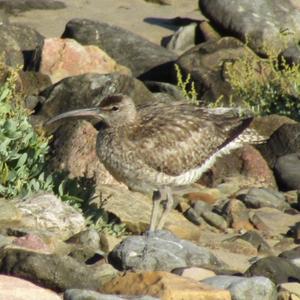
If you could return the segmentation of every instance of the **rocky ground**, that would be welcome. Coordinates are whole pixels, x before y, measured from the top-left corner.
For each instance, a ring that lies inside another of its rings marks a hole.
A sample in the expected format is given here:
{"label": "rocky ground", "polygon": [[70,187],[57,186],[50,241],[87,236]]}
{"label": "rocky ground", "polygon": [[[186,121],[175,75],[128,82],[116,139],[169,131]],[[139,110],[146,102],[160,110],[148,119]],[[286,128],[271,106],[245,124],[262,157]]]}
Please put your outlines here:
{"label": "rocky ground", "polygon": [[[82,213],[53,194],[42,192],[23,199],[0,199],[0,299],[60,299],[73,300],[96,299],[181,299],[290,300],[300,299],[300,196],[300,123],[285,116],[273,114],[265,117],[256,117],[253,126],[266,137],[266,142],[259,145],[248,145],[218,160],[215,166],[198,182],[176,197],[176,204],[162,231],[147,232],[151,209],[151,196],[131,191],[112,177],[97,158],[95,150],[96,129],[87,121],[76,121],[46,129],[53,136],[49,169],[67,172],[74,180],[84,179],[86,199],[90,199],[89,209],[126,225],[126,234],[119,224],[111,230],[115,235],[96,226],[89,227]],[[50,117],[75,108],[97,106],[105,96],[116,92],[130,95],[137,105],[151,102],[183,100],[185,91],[177,87],[178,79],[174,65],[178,65],[183,74],[190,74],[199,98],[206,104],[220,98],[240,104],[226,75],[227,64],[247,55],[258,61],[260,68],[255,75],[262,81],[272,73],[265,61],[265,46],[275,48],[287,62],[299,63],[300,1],[279,1],[254,0],[250,3],[228,0],[217,1],[199,0],[200,14],[196,1],[168,1],[168,6],[136,0],[124,1],[46,1],[22,0],[13,2],[2,0],[0,6],[7,8],[10,23],[3,14],[0,32],[5,63],[9,66],[25,65],[19,73],[19,83],[29,109],[33,111],[31,122],[38,131]],[[292,89],[293,102],[299,100],[298,94]],[[181,17],[163,24],[161,19]],[[171,34],[176,29],[175,33],[160,44],[162,38]],[[294,33],[286,35],[282,43],[282,31]],[[20,25],[22,21],[31,27]]]}

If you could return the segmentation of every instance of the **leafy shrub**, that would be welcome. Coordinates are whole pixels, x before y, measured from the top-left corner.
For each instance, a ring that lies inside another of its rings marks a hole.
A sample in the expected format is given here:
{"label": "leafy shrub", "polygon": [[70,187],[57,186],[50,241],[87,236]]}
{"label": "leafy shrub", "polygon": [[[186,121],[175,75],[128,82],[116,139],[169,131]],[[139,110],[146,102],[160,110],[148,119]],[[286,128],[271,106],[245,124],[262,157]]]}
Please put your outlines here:
{"label": "leafy shrub", "polygon": [[[46,175],[47,157],[49,146],[49,140],[40,133],[36,133],[29,121],[29,113],[24,107],[22,103],[22,96],[18,93],[16,88],[17,76],[17,70],[10,70],[7,78],[4,83],[0,86],[0,197],[10,198],[27,196],[32,193],[42,191],[52,191],[64,201],[81,211],[86,218],[87,225],[116,236],[124,234],[126,230],[124,225],[115,220],[108,218],[108,214],[101,208],[92,207],[89,203],[94,192],[95,183],[92,179],[84,178],[76,178],[72,179],[68,178],[67,174],[62,172],[54,172],[50,175]],[[0,74],[2,74],[4,66],[0,63]]]}
{"label": "leafy shrub", "polygon": [[21,97],[16,91],[17,70],[10,71],[6,80],[0,88],[0,196],[7,198],[18,196],[24,196],[30,193],[42,190],[51,190],[52,186],[52,180],[50,176],[46,177],[43,171],[44,168],[46,155],[48,151],[48,140],[35,132],[28,120],[28,111],[22,106]]}
{"label": "leafy shrub", "polygon": [[264,59],[254,55],[249,50],[249,53],[232,63],[227,65],[226,72],[229,81],[232,87],[232,98],[237,99],[241,99],[243,103],[247,108],[252,110],[256,115],[279,114],[284,115],[296,120],[300,120],[300,100],[299,96],[300,88],[300,65],[289,65],[283,58],[279,59],[279,54],[275,49],[265,48],[268,57]]}

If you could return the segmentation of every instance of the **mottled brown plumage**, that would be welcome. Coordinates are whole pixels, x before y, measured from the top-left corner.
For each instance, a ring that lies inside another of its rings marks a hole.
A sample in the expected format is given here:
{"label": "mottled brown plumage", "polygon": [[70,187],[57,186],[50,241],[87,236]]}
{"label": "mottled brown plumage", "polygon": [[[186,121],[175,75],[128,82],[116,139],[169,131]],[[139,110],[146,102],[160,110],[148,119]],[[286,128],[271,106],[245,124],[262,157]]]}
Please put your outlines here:
{"label": "mottled brown plumage", "polygon": [[[114,95],[106,98],[102,101],[100,107],[70,112],[60,115],[50,120],[51,123],[62,118],[78,116],[95,116],[101,123],[96,146],[98,157],[115,178],[127,184],[129,188],[144,192],[149,192],[159,191],[162,197],[166,194],[168,201],[167,210],[171,209],[172,196],[171,189],[176,186],[186,185],[195,182],[213,164],[215,159],[230,150],[241,146],[245,139],[258,138],[253,132],[245,130],[251,122],[251,118],[241,118],[236,110],[223,110],[222,115],[216,110],[202,108],[185,103],[175,102],[171,104],[154,103],[140,106],[136,108],[131,98],[123,95]],[[160,201],[155,201],[150,228],[154,229],[157,216],[157,206]],[[160,229],[164,223],[165,213],[158,225]],[[244,135],[239,134],[244,131]]]}

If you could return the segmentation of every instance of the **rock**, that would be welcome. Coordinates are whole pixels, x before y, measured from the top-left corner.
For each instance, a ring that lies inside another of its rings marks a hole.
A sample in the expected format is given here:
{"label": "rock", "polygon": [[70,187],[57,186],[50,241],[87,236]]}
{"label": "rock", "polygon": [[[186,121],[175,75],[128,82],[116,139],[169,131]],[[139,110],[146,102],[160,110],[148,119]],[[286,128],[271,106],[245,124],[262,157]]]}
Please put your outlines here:
{"label": "rock", "polygon": [[[176,62],[184,75],[190,74],[191,78],[195,85],[198,94],[204,102],[215,102],[219,97],[223,96],[224,104],[228,100],[231,95],[231,87],[228,81],[224,77],[224,67],[226,62],[238,59],[246,55],[249,51],[240,41],[232,37],[224,37],[217,41],[213,40],[202,43],[190,49],[181,55]],[[176,78],[175,70],[173,70],[174,78]]]}
{"label": "rock", "polygon": [[300,62],[300,47],[297,45],[294,45],[290,46],[281,53],[280,54],[280,58],[289,65],[292,66],[293,64],[298,65]]}
{"label": "rock", "polygon": [[258,252],[256,248],[250,243],[247,241],[233,237],[234,238],[229,238],[224,240],[222,243],[223,249],[229,250],[231,253],[235,253],[244,255],[249,256],[257,256]]}
{"label": "rock", "polygon": [[300,215],[290,215],[273,208],[264,207],[259,209],[253,210],[250,213],[250,219],[254,226],[264,234],[269,237],[277,237],[281,238],[282,235],[285,235],[294,224],[300,221]]}
{"label": "rock", "polygon": [[64,79],[52,86],[51,86],[42,92],[40,95],[43,99],[40,104],[40,108],[36,115],[46,120],[61,113],[74,109],[93,107],[97,106],[105,96],[116,93],[122,93],[131,97],[137,105],[150,101],[151,102],[156,100],[149,90],[139,81],[130,76],[119,74],[109,74],[105,75],[97,74],[84,74]]}
{"label": "rock", "polygon": [[[3,51],[4,61],[6,64],[15,68],[25,65],[25,69],[29,63],[31,59],[33,50],[39,45],[43,42],[44,37],[35,30],[25,25],[9,24],[4,25],[2,24],[0,28],[0,37],[2,42],[0,48],[1,54]],[[1,6],[1,0],[0,3]]]}
{"label": "rock", "polygon": [[276,284],[284,283],[285,282],[293,281],[300,282],[300,269],[286,259],[280,257],[271,256],[262,258],[257,261],[253,264],[250,267],[244,274],[249,277],[258,276],[264,276],[270,279]]}
{"label": "rock", "polygon": [[207,249],[196,245],[191,242],[185,240],[181,240],[169,232],[165,231],[157,231],[155,232],[149,232],[143,236],[132,236],[127,238],[112,251],[109,255],[109,261],[115,266],[120,269],[125,270],[131,269],[152,271],[156,270],[165,271],[170,271],[176,268],[180,268],[190,266],[203,266],[217,268],[225,267],[225,265],[220,261]]}
{"label": "rock", "polygon": [[283,292],[288,294],[288,298],[286,299],[290,299],[295,300],[300,299],[300,283],[292,282],[287,282],[279,285],[279,294],[282,294]]}
{"label": "rock", "polygon": [[30,111],[34,110],[38,103],[38,98],[33,96],[37,96],[41,91],[45,89],[51,85],[51,82],[49,76],[42,74],[38,72],[30,71],[20,71],[17,73],[19,73],[21,85],[22,94],[26,97],[25,102],[26,106]]}
{"label": "rock", "polygon": [[181,101],[184,99],[184,95],[181,89],[177,86],[166,82],[150,81],[145,81],[144,83],[149,90],[153,93],[156,94],[158,93],[163,94],[161,93],[169,95],[173,102],[174,101]]}
{"label": "rock", "polygon": [[100,184],[108,184],[125,187],[124,185],[115,180],[100,161],[96,153],[96,139],[98,132],[90,122],[82,120],[67,122],[62,126],[58,128],[53,135],[53,141],[51,145],[51,158],[49,161],[49,170],[62,171],[60,172],[67,174],[67,176],[80,184],[80,186],[85,187],[87,195],[92,195],[95,188],[94,186]]}
{"label": "rock", "polygon": [[199,34],[203,39],[205,41],[214,40],[218,40],[222,37],[221,36],[211,25],[207,20],[202,20],[199,24]]}
{"label": "rock", "polygon": [[196,210],[191,207],[184,212],[184,216],[191,222],[196,225],[199,225],[203,224],[204,220],[196,211]]}
{"label": "rock", "polygon": [[[98,185],[96,191],[97,195],[102,195],[103,199],[109,199],[102,207],[105,211],[114,215],[123,223],[126,224],[127,230],[135,234],[140,234],[148,229],[150,220],[150,215],[152,207],[152,202],[150,199],[150,195],[147,196],[143,194],[126,190],[115,186],[102,185]],[[200,234],[199,228],[191,223],[175,210],[172,210],[167,217],[164,228],[172,232],[176,235],[181,238],[192,240],[198,239]],[[101,205],[100,200],[96,198],[93,202],[97,206]],[[132,206],[128,204],[132,202]]]}
{"label": "rock", "polygon": [[119,295],[121,296],[106,294],[104,294],[89,290],[71,289],[69,289],[65,291],[64,296],[64,300],[124,300],[128,299],[133,300],[158,300],[158,298],[156,298],[149,296],[127,296]]}
{"label": "rock", "polygon": [[[202,208],[203,203],[212,204],[213,204],[217,202],[217,200],[221,199],[223,195],[218,189],[214,188],[209,188],[201,186],[198,188],[195,183],[194,186],[196,186],[196,190],[191,192],[185,193],[184,196],[188,201],[194,205],[193,207],[199,214],[202,210],[201,206]],[[197,206],[201,205],[198,208]],[[208,206],[205,207],[208,209]]]}
{"label": "rock", "polygon": [[253,231],[249,231],[237,237],[237,239],[241,239],[246,241],[253,245],[257,250],[257,251],[261,253],[265,253],[269,254],[273,251],[272,250],[270,246],[263,238],[258,232],[251,230]]}
{"label": "rock", "polygon": [[285,198],[283,194],[274,190],[269,189],[265,188],[250,188],[248,192],[246,194],[242,194],[238,195],[238,199],[242,201],[247,207],[251,208],[255,208],[270,207],[275,208],[279,210],[283,210],[289,207],[289,205],[285,202]]}
{"label": "rock", "polygon": [[0,3],[0,8],[5,10],[6,11],[11,14],[17,14],[24,11],[35,9],[61,9],[66,7],[65,3],[60,1],[46,0],[16,0],[12,1],[8,0],[1,0]]}
{"label": "rock", "polygon": [[45,253],[51,253],[51,249],[48,246],[38,235],[32,234],[29,233],[24,236],[18,237],[14,240],[13,240],[12,244],[15,245],[19,247],[25,248],[29,250],[33,250],[38,251]]}
{"label": "rock", "polygon": [[104,267],[104,271],[102,271],[101,267],[91,267],[81,264],[72,258],[67,256],[60,256],[52,254],[42,254],[26,251],[19,249],[2,249],[0,255],[1,259],[0,266],[1,273],[24,278],[43,286],[58,291],[63,291],[70,288],[79,288],[96,290],[100,288],[102,284],[116,276],[116,271],[112,269],[108,272]]}
{"label": "rock", "polygon": [[[250,125],[262,135],[266,137],[267,141],[268,141],[270,136],[277,130],[282,126],[285,124],[297,124],[297,122],[285,116],[281,115],[272,114],[270,115],[262,116],[258,116],[254,119],[252,124]],[[262,153],[262,148],[266,145],[264,144],[259,144],[255,147],[261,151]],[[265,159],[267,159],[268,158],[264,155]]]}
{"label": "rock", "polygon": [[10,201],[6,199],[2,198],[0,198],[0,227],[2,228],[6,228],[9,226],[19,222],[20,221],[22,217],[22,213],[20,209],[19,209]]}
{"label": "rock", "polygon": [[[162,65],[173,62],[177,57],[174,53],[157,45],[152,43],[137,35],[119,27],[100,22],[84,19],[73,19],[67,23],[65,30],[62,36],[64,38],[71,38],[76,40],[83,45],[94,45],[98,46],[103,50],[118,63],[127,67],[132,71],[134,77],[139,76],[149,71]],[[166,74],[157,74],[158,77],[163,78]],[[122,51],[121,49],[126,49],[126,51]],[[150,79],[155,81],[155,78]]]}
{"label": "rock", "polygon": [[215,227],[221,230],[225,231],[227,227],[227,223],[225,219],[221,216],[213,212],[209,211],[206,211],[202,213],[202,215],[203,219],[210,225]]}
{"label": "rock", "polygon": [[61,298],[60,296],[52,291],[43,288],[28,281],[15,277],[3,275],[0,275],[0,299],[13,300],[41,300],[39,299],[48,300],[60,300]]}
{"label": "rock", "polygon": [[230,291],[233,300],[246,300],[250,299],[261,300],[276,300],[277,296],[276,287],[272,281],[265,277],[259,276],[254,277],[250,278],[246,278],[238,276],[225,276],[220,275],[218,276],[212,277],[202,280],[201,282],[208,284],[216,288],[226,289]]}
{"label": "rock", "polygon": [[11,66],[15,68],[18,66],[22,66],[24,63],[24,61],[21,49],[18,43],[13,37],[10,33],[8,29],[5,27],[0,26],[0,36],[1,40],[0,51],[2,54],[4,59],[3,59],[5,64]]}
{"label": "rock", "polygon": [[234,191],[235,189],[239,190],[246,187],[263,187],[276,189],[277,187],[273,173],[261,153],[251,145],[246,145],[241,148],[233,151],[229,154],[224,156],[216,161],[216,162],[207,175],[207,184],[214,187],[219,187],[220,184],[229,183],[233,186],[232,194],[234,195]]}
{"label": "rock", "polygon": [[285,155],[282,156],[278,158],[276,163],[274,167],[274,170],[277,178],[279,182],[280,187],[284,189],[285,190],[295,190],[300,189],[300,176],[299,172],[300,168],[300,152],[296,153],[293,153]]}
{"label": "rock", "polygon": [[83,217],[76,209],[65,203],[55,196],[51,194],[39,194],[41,195],[30,196],[24,202],[24,199],[16,201],[15,205],[22,213],[22,217],[19,226],[23,228],[42,230],[54,233],[62,239],[67,238],[85,228],[85,221]]}
{"label": "rock", "polygon": [[221,29],[230,34],[240,37],[243,41],[247,41],[251,47],[258,53],[265,53],[266,48],[276,49],[278,51],[283,50],[289,44],[296,44],[295,41],[299,40],[300,34],[300,29],[298,25],[300,21],[300,12],[299,3],[292,1],[287,1],[283,3],[279,0],[274,1],[270,3],[261,0],[257,0],[250,2],[244,2],[225,0],[227,1],[218,0],[216,1],[203,0],[199,1],[200,10],[213,22],[218,25]]}
{"label": "rock", "polygon": [[166,47],[166,48],[175,52],[179,54],[179,55],[191,48],[195,46],[196,38],[197,23],[191,23],[191,24],[184,26],[180,27],[172,36],[170,40],[166,43],[162,45]]}
{"label": "rock", "polygon": [[124,67],[120,66],[102,50],[96,46],[91,45],[87,46],[83,46],[76,41],[72,39],[49,38],[44,40],[43,46],[41,52],[40,63],[36,62],[35,64],[40,66],[39,71],[43,74],[48,75],[54,84],[64,78],[78,75],[88,73],[108,74],[109,73],[119,72],[129,76],[131,71]]}
{"label": "rock", "polygon": [[127,273],[121,277],[116,278],[104,285],[101,289],[102,292],[109,293],[119,293],[129,295],[138,295],[147,294],[165,300],[177,300],[181,299],[190,300],[194,299],[219,300],[231,299],[228,291],[212,288],[191,279],[187,279],[176,275],[165,272],[144,272],[142,273]]}
{"label": "rock", "polygon": [[172,270],[172,273],[178,275],[182,276],[186,278],[191,278],[191,279],[199,281],[207,278],[212,277],[216,275],[215,272],[212,271],[207,269],[196,267],[188,267],[186,268],[179,268]]}
{"label": "rock", "polygon": [[[31,27],[27,26],[23,24],[8,24],[10,25],[2,26],[2,30],[3,29],[7,30],[12,37],[16,40],[21,50],[24,57],[24,68],[25,70],[30,66],[28,66],[31,62],[32,56],[35,49],[43,44],[44,40],[44,36],[42,35],[37,31]],[[1,2],[0,0],[0,4],[1,6]]]}
{"label": "rock", "polygon": [[273,188],[277,188],[276,180],[273,173],[268,165],[266,161],[257,149],[250,145],[245,145],[242,149],[240,159],[243,162],[242,173],[245,177],[252,179],[255,184],[260,186]]}
{"label": "rock", "polygon": [[274,167],[279,157],[292,153],[296,153],[299,152],[300,146],[300,138],[299,134],[300,128],[300,123],[293,123],[290,120],[289,123],[284,124],[274,131],[270,138],[268,140],[266,144],[259,146],[259,149],[272,169]]}
{"label": "rock", "polygon": [[226,204],[225,209],[226,219],[230,227],[231,227],[238,231],[243,230],[252,230],[254,226],[250,223],[249,218],[249,213],[244,203],[236,199],[232,199]]}
{"label": "rock", "polygon": [[[104,237],[104,235],[99,233],[94,229],[90,229],[80,232],[69,238],[66,242],[67,244],[72,246],[72,250],[70,251],[68,255],[76,259],[77,261],[82,262],[89,264],[93,263],[93,264],[101,260],[106,256],[104,251],[108,251],[107,241]],[[102,237],[102,240],[99,238]]]}
{"label": "rock", "polygon": [[298,267],[300,268],[300,246],[299,246],[289,250],[285,251],[281,253],[280,253],[279,257],[281,257],[287,259],[292,263]]}

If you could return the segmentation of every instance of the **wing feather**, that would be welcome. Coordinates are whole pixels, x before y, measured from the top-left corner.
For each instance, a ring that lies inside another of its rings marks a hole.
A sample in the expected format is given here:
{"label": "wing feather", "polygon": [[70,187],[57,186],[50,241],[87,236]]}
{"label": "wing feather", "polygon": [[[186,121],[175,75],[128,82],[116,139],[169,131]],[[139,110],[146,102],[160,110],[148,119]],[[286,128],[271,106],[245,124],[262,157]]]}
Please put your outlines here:
{"label": "wing feather", "polygon": [[141,120],[140,126],[137,130],[131,131],[129,138],[131,145],[135,150],[135,155],[151,168],[169,175],[176,176],[200,165],[217,150],[225,145],[229,141],[231,136],[236,136],[243,128],[237,130],[241,125],[242,122],[238,116],[233,114],[226,115],[215,114],[210,110],[185,104],[177,103],[173,105],[161,105],[140,107],[139,112]]}

